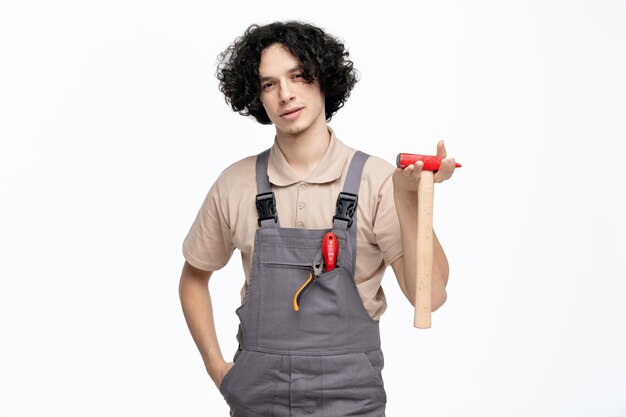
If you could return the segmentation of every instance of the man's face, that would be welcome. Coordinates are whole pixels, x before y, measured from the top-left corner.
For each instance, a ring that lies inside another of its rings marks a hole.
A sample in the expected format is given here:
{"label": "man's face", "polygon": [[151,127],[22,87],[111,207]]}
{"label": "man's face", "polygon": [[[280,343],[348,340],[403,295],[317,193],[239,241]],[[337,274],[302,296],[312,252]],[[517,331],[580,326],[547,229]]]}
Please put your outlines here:
{"label": "man's face", "polygon": [[259,72],[261,87],[260,99],[269,118],[275,126],[278,135],[296,136],[306,131],[312,126],[325,126],[325,102],[317,81],[308,84],[302,76],[303,72],[300,61],[295,57],[281,44],[274,44],[262,51]]}

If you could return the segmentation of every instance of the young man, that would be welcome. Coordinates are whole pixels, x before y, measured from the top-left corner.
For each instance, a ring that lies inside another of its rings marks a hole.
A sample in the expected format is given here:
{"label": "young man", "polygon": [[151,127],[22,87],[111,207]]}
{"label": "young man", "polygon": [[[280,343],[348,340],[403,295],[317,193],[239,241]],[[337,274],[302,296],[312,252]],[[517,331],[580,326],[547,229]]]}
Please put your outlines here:
{"label": "young man", "polygon": [[[276,128],[275,144],[267,152],[238,161],[225,170],[212,186],[184,242],[183,251],[186,260],[180,282],[180,298],[187,323],[210,376],[231,408],[231,416],[384,416],[386,399],[381,376],[383,359],[377,322],[387,306],[380,283],[387,264],[391,265],[403,292],[412,304],[415,284],[416,193],[421,164],[401,170],[378,158],[368,156],[344,145],[326,124],[345,102],[358,78],[343,44],[317,27],[297,22],[279,22],[263,26],[253,25],[221,55],[217,74],[221,89],[233,110]],[[233,363],[224,361],[216,336],[208,279],[228,262],[235,248],[240,249],[245,273],[238,338],[240,346]],[[433,311],[445,302],[448,265],[443,249],[435,236],[432,296]],[[335,269],[323,257],[322,244],[328,231],[332,231],[338,250]],[[449,179],[454,171],[454,159],[445,159],[435,177],[436,183]],[[436,154],[445,157],[447,152],[440,141]]]}

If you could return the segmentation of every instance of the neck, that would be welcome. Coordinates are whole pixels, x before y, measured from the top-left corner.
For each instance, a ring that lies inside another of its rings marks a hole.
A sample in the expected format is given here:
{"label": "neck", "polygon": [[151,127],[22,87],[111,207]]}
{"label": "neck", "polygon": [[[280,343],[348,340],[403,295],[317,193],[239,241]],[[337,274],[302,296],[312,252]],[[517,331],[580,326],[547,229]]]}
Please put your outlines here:
{"label": "neck", "polygon": [[324,119],[323,123],[314,125],[304,131],[294,134],[290,134],[283,132],[277,132],[277,142],[279,147],[290,167],[300,178],[305,179],[311,175],[324,155],[330,143],[330,133]]}

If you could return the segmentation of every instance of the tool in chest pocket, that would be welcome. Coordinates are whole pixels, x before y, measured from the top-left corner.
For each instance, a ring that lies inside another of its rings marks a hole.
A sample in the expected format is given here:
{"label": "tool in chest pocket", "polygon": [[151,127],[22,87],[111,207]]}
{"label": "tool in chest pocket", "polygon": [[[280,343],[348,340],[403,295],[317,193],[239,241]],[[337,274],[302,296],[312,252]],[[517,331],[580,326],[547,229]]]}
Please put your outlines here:
{"label": "tool in chest pocket", "polygon": [[328,272],[335,269],[338,250],[338,245],[336,237],[333,232],[327,232],[322,241],[322,250],[323,260],[321,263],[312,265],[312,269],[308,278],[295,294],[293,300],[293,308],[295,312],[298,312],[300,308],[301,299],[304,293],[313,283],[322,272]]}

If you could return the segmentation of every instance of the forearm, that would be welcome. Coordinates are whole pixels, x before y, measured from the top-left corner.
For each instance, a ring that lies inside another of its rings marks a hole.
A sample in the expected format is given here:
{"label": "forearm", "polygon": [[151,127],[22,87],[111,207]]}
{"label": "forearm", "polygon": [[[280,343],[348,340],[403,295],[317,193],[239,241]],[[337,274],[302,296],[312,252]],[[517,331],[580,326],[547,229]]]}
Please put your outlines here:
{"label": "forearm", "polygon": [[448,261],[442,246],[435,232],[433,230],[433,266],[432,289],[432,311],[436,310],[444,304],[447,298],[447,294],[446,287],[448,282],[449,272],[449,266]]}
{"label": "forearm", "polygon": [[[403,256],[401,266],[402,271],[395,271],[399,281],[400,286],[408,300],[414,305],[417,281],[416,261],[417,237],[417,195],[413,192],[394,192],[394,199],[400,224],[401,236],[403,248]],[[433,231],[433,260],[432,283],[432,311],[437,309],[447,300],[446,287],[449,273],[447,257],[435,233]]]}
{"label": "forearm", "polygon": [[185,262],[181,276],[179,288],[179,294],[184,316],[193,339],[201,355],[208,373],[214,381],[221,376],[218,375],[220,369],[225,364],[219,345],[216,333],[211,299],[208,284],[211,273],[198,270]]}

